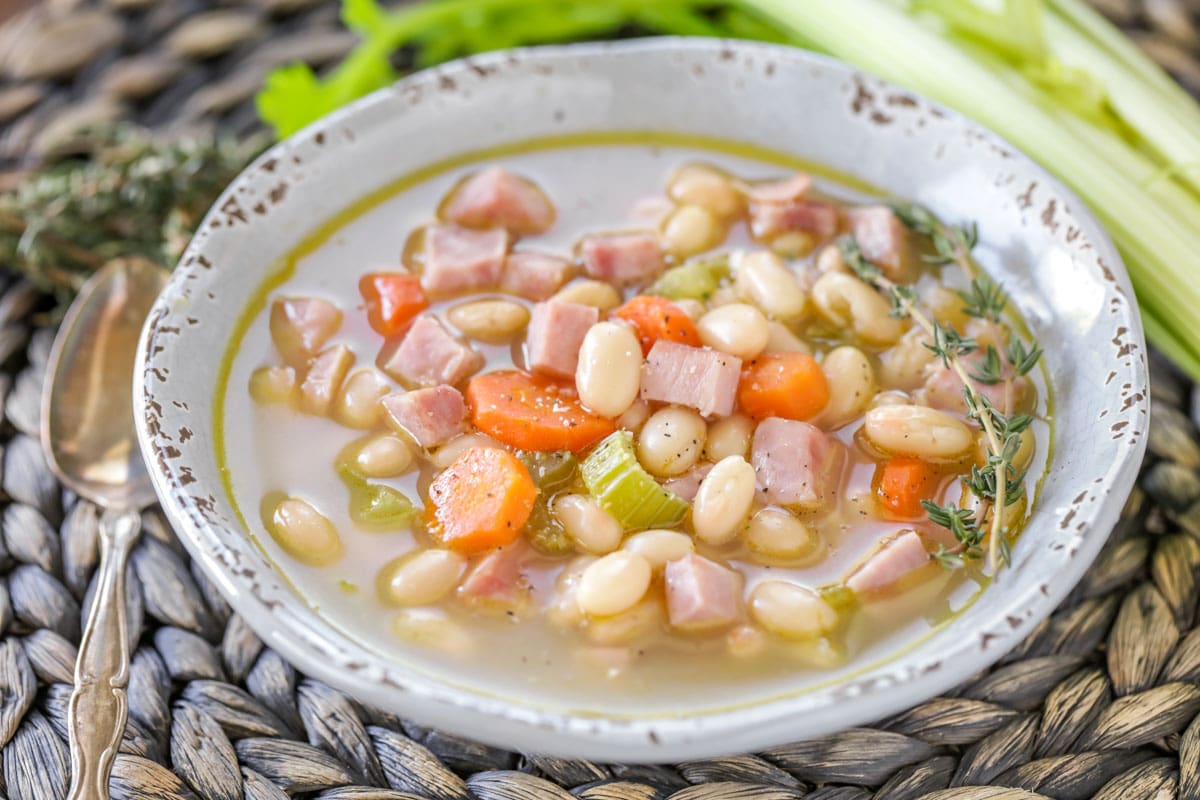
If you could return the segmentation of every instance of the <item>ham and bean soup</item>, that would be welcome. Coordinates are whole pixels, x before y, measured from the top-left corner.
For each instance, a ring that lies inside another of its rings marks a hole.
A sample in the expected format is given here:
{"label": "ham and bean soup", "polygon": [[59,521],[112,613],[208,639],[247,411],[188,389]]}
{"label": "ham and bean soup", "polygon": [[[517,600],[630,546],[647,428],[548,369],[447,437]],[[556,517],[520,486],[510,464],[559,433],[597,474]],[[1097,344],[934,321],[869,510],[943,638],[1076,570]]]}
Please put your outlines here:
{"label": "ham and bean soup", "polygon": [[385,649],[421,654],[440,669],[500,672],[509,685],[604,692],[618,686],[666,697],[703,683],[831,669],[948,617],[1004,565],[1045,461],[1046,401],[1035,367],[1038,355],[1006,308],[1004,294],[972,262],[973,229],[943,223],[916,205],[891,205],[807,173],[711,152],[629,145],[537,151],[460,167],[398,193],[296,260],[290,275],[267,290],[238,346],[224,407],[225,451],[232,493],[282,570],[333,622]]}

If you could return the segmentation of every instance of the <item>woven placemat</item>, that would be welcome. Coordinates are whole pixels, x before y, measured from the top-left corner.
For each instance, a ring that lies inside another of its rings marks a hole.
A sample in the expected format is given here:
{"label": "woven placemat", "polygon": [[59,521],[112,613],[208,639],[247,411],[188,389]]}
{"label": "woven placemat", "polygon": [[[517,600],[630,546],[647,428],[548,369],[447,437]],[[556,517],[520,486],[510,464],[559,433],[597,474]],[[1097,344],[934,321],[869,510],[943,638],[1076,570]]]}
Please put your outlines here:
{"label": "woven placemat", "polygon": [[[1200,797],[1200,450],[1192,385],[1155,356],[1150,453],[1123,519],[1097,563],[1062,607],[999,665],[951,692],[875,725],[755,754],[661,766],[604,765],[486,747],[381,713],[299,673],[259,641],[188,558],[158,511],[149,511],[129,569],[128,598],[136,640],[129,691],[130,720],[111,783],[113,798],[392,800],[735,800],[1090,797],[1118,800]],[[347,52],[354,40],[337,26],[336,6],[311,0],[238,0],[215,5],[202,0],[0,1],[0,99],[0,162],[15,169],[62,143],[79,125],[131,118],[153,128],[218,127],[249,133],[256,123],[249,100],[267,68],[298,58],[320,67]],[[80,630],[97,561],[97,509],[62,490],[49,471],[37,441],[38,398],[53,330],[34,324],[49,301],[26,283],[0,273],[0,574],[0,800],[47,800],[63,797],[68,780],[65,710]],[[1200,89],[1196,0],[1093,0],[1190,89]]]}

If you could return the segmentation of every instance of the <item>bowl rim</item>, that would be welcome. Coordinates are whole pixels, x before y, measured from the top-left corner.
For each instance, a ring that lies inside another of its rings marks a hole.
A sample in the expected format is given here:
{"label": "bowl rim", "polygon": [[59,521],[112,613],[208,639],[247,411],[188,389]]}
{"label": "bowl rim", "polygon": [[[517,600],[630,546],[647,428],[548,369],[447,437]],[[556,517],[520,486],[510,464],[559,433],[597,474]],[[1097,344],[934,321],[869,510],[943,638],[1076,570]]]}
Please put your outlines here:
{"label": "bowl rim", "polygon": [[237,570],[239,556],[219,541],[202,502],[180,488],[183,474],[163,455],[154,407],[158,402],[151,378],[162,334],[161,324],[203,258],[208,224],[244,182],[270,160],[286,157],[297,145],[384,102],[405,88],[430,85],[449,76],[561,58],[611,58],[634,52],[737,54],[791,60],[912,97],[917,95],[838,60],[796,48],[738,40],[671,37],[521,48],[466,58],[418,72],[340,108],[266,150],[225,189],[206,216],[143,328],[133,385],[138,438],[163,510],[186,548],[235,609],[270,647],[308,674],[382,707],[400,708],[417,720],[505,747],[616,761],[645,762],[705,757],[730,751],[722,742],[737,740],[737,750],[747,751],[801,738],[791,728],[803,714],[802,738],[815,737],[889,716],[946,690],[995,663],[1059,605],[1094,560],[1110,534],[1133,483],[1146,446],[1148,422],[1148,374],[1141,324],[1128,275],[1113,243],[1085,203],[1050,173],[988,128],[921,96],[924,106],[984,142],[1001,149],[1066,203],[1110,282],[1127,298],[1113,322],[1124,326],[1135,355],[1121,374],[1141,394],[1132,405],[1127,433],[1136,440],[1097,477],[1106,487],[1096,503],[1072,507],[1072,517],[1086,525],[1074,539],[1075,546],[1053,585],[1027,585],[1004,606],[1014,615],[994,634],[1001,644],[957,642],[936,660],[895,669],[911,644],[898,648],[864,675],[854,674],[831,685],[761,699],[732,708],[642,717],[600,717],[567,710],[551,710],[511,697],[499,697],[432,680],[394,664],[330,625],[314,631],[311,620],[256,594],[253,580]]}

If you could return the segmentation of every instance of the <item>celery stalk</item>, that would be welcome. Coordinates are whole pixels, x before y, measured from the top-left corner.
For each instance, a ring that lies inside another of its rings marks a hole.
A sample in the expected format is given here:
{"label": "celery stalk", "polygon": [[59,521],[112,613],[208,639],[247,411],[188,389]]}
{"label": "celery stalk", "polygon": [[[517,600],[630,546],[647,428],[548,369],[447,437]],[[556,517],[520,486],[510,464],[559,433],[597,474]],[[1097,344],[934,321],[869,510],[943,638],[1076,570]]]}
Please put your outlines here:
{"label": "celery stalk", "polygon": [[632,434],[624,430],[618,430],[603,440],[583,462],[581,468],[583,480],[590,493],[602,507],[620,521],[626,529],[635,530],[656,527],[670,527],[682,521],[688,509],[687,502],[662,486],[640,465],[635,454]]}
{"label": "celery stalk", "polygon": [[729,260],[727,255],[692,260],[664,272],[646,292],[673,300],[686,299],[706,300],[719,286],[721,280],[729,275]]}

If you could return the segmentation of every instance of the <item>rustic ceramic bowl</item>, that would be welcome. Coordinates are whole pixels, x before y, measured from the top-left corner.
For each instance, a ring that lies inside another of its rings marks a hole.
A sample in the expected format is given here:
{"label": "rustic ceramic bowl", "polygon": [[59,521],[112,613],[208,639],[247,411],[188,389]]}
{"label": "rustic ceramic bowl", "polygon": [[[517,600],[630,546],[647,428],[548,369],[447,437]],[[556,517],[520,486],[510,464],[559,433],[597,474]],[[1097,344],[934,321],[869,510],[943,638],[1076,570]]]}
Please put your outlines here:
{"label": "rustic ceramic bowl", "polygon": [[[1090,565],[1114,525],[1142,459],[1148,420],[1144,342],[1130,284],[1113,245],[1083,203],[1046,172],[993,134],[946,109],[828,59],[781,47],[697,39],[665,39],[497,53],[423,72],[340,110],[267,152],[235,181],[211,210],[147,323],[135,390],[140,405],[139,434],[163,507],[190,552],[264,641],[303,670],[366,701],[430,725],[506,747],[615,761],[677,760],[762,748],[874,720],[922,701],[985,668],[1014,646],[1061,601]],[[817,679],[800,678],[791,692],[730,703],[724,697],[700,696],[669,714],[614,714],[602,708],[548,706],[490,691],[483,677],[477,686],[457,686],[387,657],[338,631],[292,592],[238,524],[221,482],[213,448],[213,393],[223,351],[245,300],[307,231],[368,192],[422,165],[486,146],[560,133],[650,129],[703,134],[797,154],[926,205],[947,219],[979,221],[981,262],[1005,285],[1043,347],[1055,405],[1052,459],[1038,503],[1007,568],[976,604],[928,637],[871,664],[859,663]]]}

